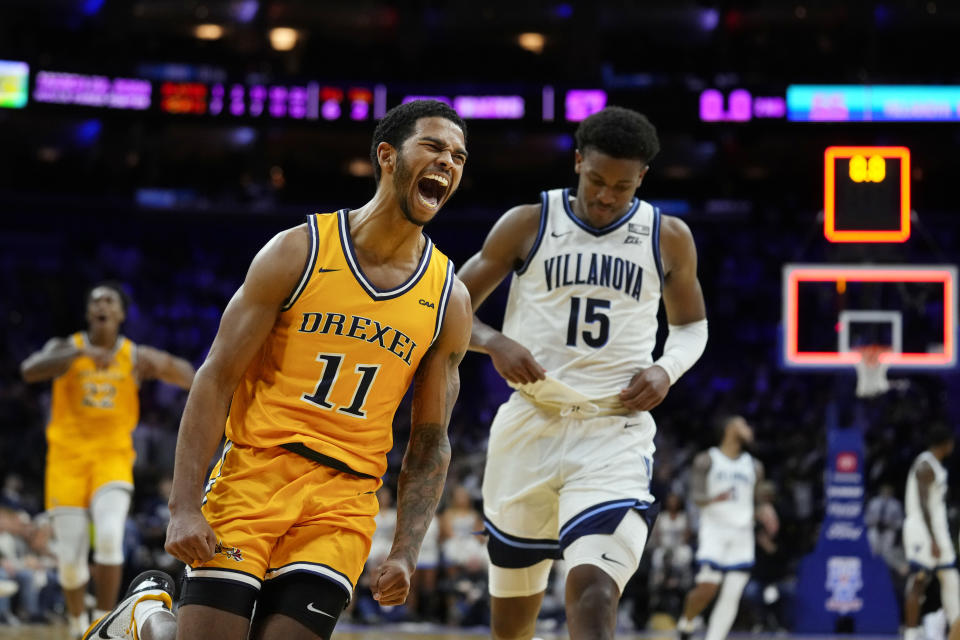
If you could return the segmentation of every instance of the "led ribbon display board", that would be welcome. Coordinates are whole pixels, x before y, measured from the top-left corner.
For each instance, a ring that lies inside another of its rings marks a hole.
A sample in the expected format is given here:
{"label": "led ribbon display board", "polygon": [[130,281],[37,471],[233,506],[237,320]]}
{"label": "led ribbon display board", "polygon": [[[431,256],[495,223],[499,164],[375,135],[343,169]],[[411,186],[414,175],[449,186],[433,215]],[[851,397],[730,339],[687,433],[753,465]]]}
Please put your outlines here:
{"label": "led ribbon display board", "polygon": [[22,108],[26,105],[28,98],[28,88],[29,66],[24,62],[0,60],[0,108]]}
{"label": "led ribbon display board", "polygon": [[790,85],[787,90],[787,119],[791,121],[814,122],[944,122],[960,121],[960,86],[924,85]]}

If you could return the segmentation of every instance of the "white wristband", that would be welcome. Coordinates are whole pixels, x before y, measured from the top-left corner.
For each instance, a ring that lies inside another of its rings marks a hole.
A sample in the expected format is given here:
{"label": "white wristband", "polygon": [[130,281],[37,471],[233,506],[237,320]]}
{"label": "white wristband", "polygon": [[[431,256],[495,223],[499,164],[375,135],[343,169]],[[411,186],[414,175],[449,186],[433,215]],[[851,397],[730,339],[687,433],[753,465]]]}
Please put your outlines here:
{"label": "white wristband", "polygon": [[671,385],[697,361],[702,354],[706,346],[708,333],[707,320],[702,320],[683,325],[670,325],[662,356],[653,363],[663,368],[666,372],[670,381]]}

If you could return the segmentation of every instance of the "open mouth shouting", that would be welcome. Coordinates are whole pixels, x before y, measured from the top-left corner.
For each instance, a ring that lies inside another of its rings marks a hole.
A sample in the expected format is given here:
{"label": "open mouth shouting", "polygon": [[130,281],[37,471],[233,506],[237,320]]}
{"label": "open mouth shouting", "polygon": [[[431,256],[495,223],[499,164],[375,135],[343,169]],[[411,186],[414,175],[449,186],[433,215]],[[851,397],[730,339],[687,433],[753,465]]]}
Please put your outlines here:
{"label": "open mouth shouting", "polygon": [[423,176],[417,183],[417,193],[420,203],[431,210],[437,210],[447,192],[449,185],[449,179],[445,176],[438,173],[432,172]]}

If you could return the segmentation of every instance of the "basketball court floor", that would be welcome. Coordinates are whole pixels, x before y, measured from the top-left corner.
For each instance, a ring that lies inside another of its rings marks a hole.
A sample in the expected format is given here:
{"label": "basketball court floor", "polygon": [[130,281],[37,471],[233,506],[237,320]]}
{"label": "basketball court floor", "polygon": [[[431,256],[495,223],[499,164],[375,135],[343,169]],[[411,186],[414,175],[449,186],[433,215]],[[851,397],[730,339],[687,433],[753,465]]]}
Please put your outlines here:
{"label": "basketball court floor", "polygon": [[[364,627],[353,625],[343,625],[333,634],[333,640],[455,640],[469,638],[489,638],[489,632],[487,628],[457,629],[432,625],[405,624],[375,627]],[[0,640],[69,640],[65,623],[54,625],[23,625],[16,627],[0,626]],[[729,636],[734,640],[891,640],[897,636],[830,636],[826,635],[812,636],[802,636],[787,634],[758,634],[734,633]],[[618,640],[677,640],[674,632],[652,631],[641,633],[617,633]],[[570,637],[565,632],[557,633],[544,632],[537,636],[545,640],[566,640]]]}

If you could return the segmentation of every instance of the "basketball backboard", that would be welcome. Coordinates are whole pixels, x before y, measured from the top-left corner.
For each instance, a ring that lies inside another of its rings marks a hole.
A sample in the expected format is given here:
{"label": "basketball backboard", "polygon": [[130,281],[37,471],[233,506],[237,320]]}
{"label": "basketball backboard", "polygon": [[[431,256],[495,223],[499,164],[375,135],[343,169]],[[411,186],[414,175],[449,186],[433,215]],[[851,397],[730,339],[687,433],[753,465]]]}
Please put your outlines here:
{"label": "basketball backboard", "polygon": [[783,362],[789,368],[852,368],[862,357],[862,346],[881,345],[886,349],[879,357],[890,368],[941,369],[955,366],[957,347],[957,268],[952,265],[820,265],[788,264],[783,267],[782,292]]}

